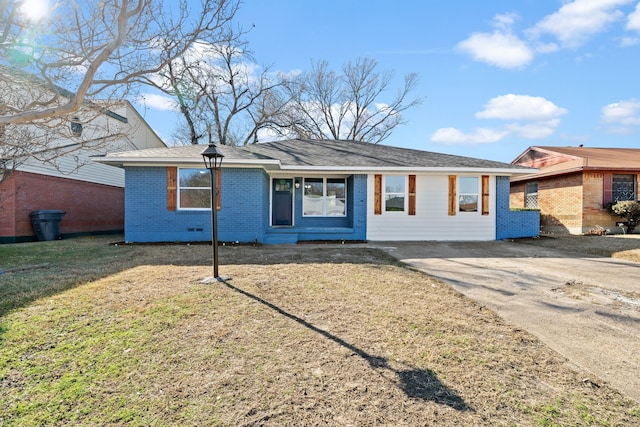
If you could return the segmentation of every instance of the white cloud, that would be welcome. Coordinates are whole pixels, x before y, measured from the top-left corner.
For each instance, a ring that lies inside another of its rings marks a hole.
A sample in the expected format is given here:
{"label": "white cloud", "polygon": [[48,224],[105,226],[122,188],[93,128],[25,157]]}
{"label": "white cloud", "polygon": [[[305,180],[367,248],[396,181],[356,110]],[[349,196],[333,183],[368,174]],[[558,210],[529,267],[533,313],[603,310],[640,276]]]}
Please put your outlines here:
{"label": "white cloud", "polygon": [[230,54],[233,56],[241,56],[245,53],[240,47],[234,46],[228,46],[224,44],[217,44],[211,43],[201,40],[194,42],[186,52],[185,57],[187,61],[193,63],[198,61],[209,62],[218,60]]}
{"label": "white cloud", "polygon": [[636,6],[635,10],[627,17],[627,22],[625,28],[629,30],[636,31],[640,31],[640,4],[639,2]]}
{"label": "white cloud", "polygon": [[475,114],[476,118],[485,119],[520,120],[546,120],[558,117],[568,112],[542,97],[536,97],[525,95],[508,94],[492,98],[486,103],[483,110]]}
{"label": "white cloud", "polygon": [[[625,13],[620,9],[636,0],[562,0],[562,6],[556,11],[546,16],[521,34],[515,34],[512,28],[519,18],[517,14],[499,14],[494,16],[492,24],[494,32],[477,32],[459,43],[456,48],[472,56],[474,60],[509,69],[524,67],[533,61],[535,54],[547,54],[556,52],[562,48],[576,48],[582,45],[598,34],[603,32],[612,24],[625,19]],[[640,2],[627,18],[626,29],[640,32]],[[632,46],[640,43],[640,37],[622,37],[621,46]]]}
{"label": "white cloud", "polygon": [[534,51],[537,53],[544,54],[557,52],[560,48],[556,43],[535,43],[533,47]]}
{"label": "white cloud", "polygon": [[518,14],[514,13],[507,13],[505,14],[497,14],[493,19],[495,27],[505,32],[510,32],[511,29],[514,23],[520,18]]}
{"label": "white cloud", "polygon": [[165,111],[177,111],[177,107],[176,103],[173,98],[157,94],[148,93],[138,96],[137,103],[146,107],[160,110]]}
{"label": "white cloud", "polygon": [[635,99],[630,99],[607,105],[601,109],[602,113],[601,120],[605,123],[626,126],[640,126],[640,101]]}
{"label": "white cloud", "polygon": [[576,0],[566,3],[556,12],[545,17],[526,33],[535,39],[544,34],[550,34],[559,40],[564,47],[572,48],[581,45],[593,36],[605,30],[608,25],[621,19],[625,16],[617,7],[631,2],[633,0]]}
{"label": "white cloud", "polygon": [[470,54],[475,60],[488,63],[503,68],[517,68],[522,67],[530,63],[533,58],[533,54],[530,48],[521,40],[512,34],[496,31],[492,33],[474,33],[472,36],[458,44],[458,48]]}
{"label": "white cloud", "polygon": [[640,44],[640,38],[636,37],[622,37],[621,40],[621,46],[625,47],[634,46]]}
{"label": "white cloud", "polygon": [[555,133],[556,130],[560,123],[559,119],[554,119],[550,120],[524,124],[516,123],[511,123],[506,125],[505,128],[510,134],[526,139],[540,139],[548,137]]}
{"label": "white cloud", "polygon": [[519,17],[517,14],[511,13],[509,14],[498,14],[493,19],[493,25],[496,29],[491,33],[484,33],[480,32],[472,34],[469,38],[458,43],[457,48],[470,55],[476,60],[503,68],[517,68],[522,67],[530,63],[533,58],[533,53],[526,43],[513,34],[511,29],[515,22]]}
{"label": "white cloud", "polygon": [[554,134],[560,122],[557,118],[553,120],[522,124],[517,122],[513,123],[509,123],[500,128],[476,128],[470,133],[465,133],[455,128],[439,128],[431,137],[431,141],[447,145],[462,144],[471,144],[494,143],[509,137],[514,137],[534,140],[548,137]]}
{"label": "white cloud", "polygon": [[282,135],[279,133],[271,129],[263,129],[258,129],[258,133],[257,137],[259,142],[271,142],[276,141],[282,139]]}
{"label": "white cloud", "polygon": [[440,128],[431,137],[431,141],[444,144],[463,144],[494,143],[509,137],[529,139],[540,139],[548,137],[554,134],[560,124],[560,116],[566,114],[567,110],[558,106],[542,97],[509,94],[492,98],[485,105],[483,110],[474,115],[479,119],[493,119],[510,121],[499,127],[493,128],[478,128],[469,133],[465,133],[455,128]]}
{"label": "white cloud", "polygon": [[492,143],[499,141],[508,135],[509,132],[485,128],[476,128],[473,132],[466,134],[459,130],[454,128],[442,128],[437,130],[430,138],[433,142],[444,144],[469,144]]}
{"label": "white cloud", "polygon": [[607,132],[611,134],[624,135],[630,135],[633,133],[633,129],[629,127],[625,126],[613,126],[609,128],[608,127]]}

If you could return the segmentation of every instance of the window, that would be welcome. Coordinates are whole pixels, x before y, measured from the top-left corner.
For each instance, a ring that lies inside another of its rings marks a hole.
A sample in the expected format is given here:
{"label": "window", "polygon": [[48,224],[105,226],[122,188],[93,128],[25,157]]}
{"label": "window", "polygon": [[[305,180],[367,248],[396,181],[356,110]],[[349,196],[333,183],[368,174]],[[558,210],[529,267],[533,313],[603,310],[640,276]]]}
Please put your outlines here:
{"label": "window", "polygon": [[538,208],[538,182],[529,182],[525,184],[525,208]]}
{"label": "window", "polygon": [[461,212],[478,212],[478,177],[459,177],[459,185],[458,210]]}
{"label": "window", "polygon": [[[417,189],[417,179],[416,175],[407,175],[408,180],[403,176],[384,176],[384,188],[383,185],[383,175],[379,174],[374,174],[374,215],[382,215],[383,209],[383,199],[385,212],[403,212],[406,210],[408,215],[412,216],[416,215]],[[408,181],[408,194],[406,191]],[[408,199],[408,203],[404,204],[406,199]]]}
{"label": "window", "polygon": [[635,189],[635,175],[618,175],[614,174],[612,178],[612,201],[614,202],[632,200],[636,200]]}
{"label": "window", "polygon": [[303,208],[303,216],[346,216],[346,180],[342,178],[304,178]]}
{"label": "window", "polygon": [[[455,216],[457,212],[477,212],[480,210],[478,205],[480,201],[482,206],[481,211],[482,216],[489,215],[491,199],[490,194],[490,188],[491,180],[489,175],[483,175],[480,177],[459,177],[455,175],[448,175],[448,216]],[[479,194],[479,185],[481,182],[481,191]]]}
{"label": "window", "polygon": [[384,177],[384,203],[385,211],[390,212],[405,212],[406,185],[406,180],[405,176],[392,176],[388,175]]}
{"label": "window", "polygon": [[178,169],[178,205],[179,209],[211,209],[211,178],[210,173],[207,169],[185,168]]}
{"label": "window", "polygon": [[78,117],[74,117],[71,122],[70,124],[70,128],[73,136],[80,137],[82,134],[83,126]]}

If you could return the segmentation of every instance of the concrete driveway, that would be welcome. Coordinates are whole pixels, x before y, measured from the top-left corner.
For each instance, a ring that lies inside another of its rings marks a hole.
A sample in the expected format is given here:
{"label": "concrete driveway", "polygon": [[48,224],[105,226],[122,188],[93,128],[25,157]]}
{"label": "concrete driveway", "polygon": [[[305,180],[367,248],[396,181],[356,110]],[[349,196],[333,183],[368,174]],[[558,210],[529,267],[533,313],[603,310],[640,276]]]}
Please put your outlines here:
{"label": "concrete driveway", "polygon": [[574,364],[592,373],[589,381],[596,383],[602,380],[640,403],[640,264],[607,258],[577,255],[521,243],[507,242],[371,242],[375,246],[381,248],[397,259],[451,284],[457,290],[493,310],[510,323],[535,335]]}

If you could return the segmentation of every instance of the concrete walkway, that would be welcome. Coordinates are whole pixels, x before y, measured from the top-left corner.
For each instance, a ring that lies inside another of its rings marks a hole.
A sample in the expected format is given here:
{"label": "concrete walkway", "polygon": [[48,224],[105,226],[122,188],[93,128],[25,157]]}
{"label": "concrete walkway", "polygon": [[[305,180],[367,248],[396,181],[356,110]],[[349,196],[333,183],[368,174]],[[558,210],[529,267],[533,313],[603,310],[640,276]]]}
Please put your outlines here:
{"label": "concrete walkway", "polygon": [[590,380],[596,383],[602,380],[640,403],[640,264],[599,257],[585,257],[526,244],[510,242],[370,242],[399,260],[451,284],[457,290],[493,310],[510,323],[535,335],[574,364],[592,373]]}

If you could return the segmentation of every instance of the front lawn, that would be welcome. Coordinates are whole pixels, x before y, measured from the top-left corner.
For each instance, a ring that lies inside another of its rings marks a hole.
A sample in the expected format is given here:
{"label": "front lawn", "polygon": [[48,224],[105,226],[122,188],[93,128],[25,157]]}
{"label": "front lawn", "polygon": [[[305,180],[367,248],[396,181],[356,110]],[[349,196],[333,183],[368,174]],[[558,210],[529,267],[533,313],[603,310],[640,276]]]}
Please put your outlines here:
{"label": "front lawn", "polygon": [[517,329],[435,279],[398,264],[382,252],[362,245],[221,246],[220,272],[233,278],[226,283],[204,284],[200,281],[211,273],[211,247],[204,245],[147,246],[109,245],[106,237],[0,247],[0,301],[10,300],[0,312],[0,426],[47,425],[355,425],[427,425],[450,426],[495,425],[542,426],[565,425],[618,426],[640,424],[640,407],[586,372],[572,370],[564,359],[527,333]]}

